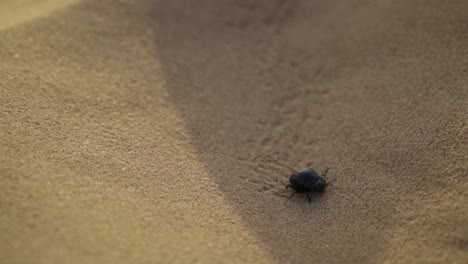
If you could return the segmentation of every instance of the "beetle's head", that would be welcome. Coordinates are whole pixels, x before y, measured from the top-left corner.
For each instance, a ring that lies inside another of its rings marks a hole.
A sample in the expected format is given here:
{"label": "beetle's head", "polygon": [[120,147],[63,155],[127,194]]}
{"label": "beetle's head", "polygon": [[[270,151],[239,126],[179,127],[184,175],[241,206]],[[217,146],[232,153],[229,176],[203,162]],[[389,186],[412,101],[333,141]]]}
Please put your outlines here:
{"label": "beetle's head", "polygon": [[314,183],[313,190],[316,192],[321,193],[325,191],[325,187],[326,187],[334,181],[337,179],[335,179],[327,183],[325,180],[319,180],[315,185]]}
{"label": "beetle's head", "polygon": [[321,193],[325,191],[325,186],[326,188],[327,184],[325,181],[321,180],[319,181],[313,185],[313,190],[316,192]]}

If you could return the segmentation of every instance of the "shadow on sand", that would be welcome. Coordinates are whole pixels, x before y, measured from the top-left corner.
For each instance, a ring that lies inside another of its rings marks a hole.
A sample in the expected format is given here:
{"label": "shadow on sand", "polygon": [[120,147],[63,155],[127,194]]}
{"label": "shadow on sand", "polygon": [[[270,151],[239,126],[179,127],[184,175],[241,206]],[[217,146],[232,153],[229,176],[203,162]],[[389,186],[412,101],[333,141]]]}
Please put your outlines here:
{"label": "shadow on sand", "polygon": [[[419,182],[417,175],[422,175],[427,170],[420,161],[430,154],[421,152],[421,145],[429,149],[428,143],[439,125],[414,123],[413,109],[407,107],[419,102],[397,102],[403,94],[413,99],[418,90],[403,86],[409,80],[416,87],[421,84],[420,78],[392,80],[406,71],[394,71],[398,65],[386,70],[387,60],[395,55],[393,45],[404,43],[399,40],[387,43],[386,35],[371,25],[380,18],[378,12],[369,16],[369,21],[359,21],[359,15],[366,14],[366,5],[357,6],[345,1],[333,4],[326,1],[294,1],[204,0],[200,1],[156,1],[153,6],[152,16],[158,50],[169,90],[175,104],[181,112],[202,160],[208,169],[211,176],[246,223],[260,238],[278,260],[297,263],[324,261],[334,263],[372,261],[385,247],[386,235],[395,223],[394,209],[402,194]],[[310,161],[319,172],[330,166],[329,178],[337,178],[335,184],[323,196],[315,195],[311,204],[299,194],[290,200],[285,198],[289,193],[284,188],[290,172],[287,166],[301,168]],[[419,137],[407,127],[414,125],[415,129],[426,129]],[[440,114],[426,111],[428,117]],[[423,104],[416,111],[431,107]],[[410,63],[402,69],[412,68]],[[352,31],[348,23],[354,23]],[[375,9],[383,13],[386,9]]]}

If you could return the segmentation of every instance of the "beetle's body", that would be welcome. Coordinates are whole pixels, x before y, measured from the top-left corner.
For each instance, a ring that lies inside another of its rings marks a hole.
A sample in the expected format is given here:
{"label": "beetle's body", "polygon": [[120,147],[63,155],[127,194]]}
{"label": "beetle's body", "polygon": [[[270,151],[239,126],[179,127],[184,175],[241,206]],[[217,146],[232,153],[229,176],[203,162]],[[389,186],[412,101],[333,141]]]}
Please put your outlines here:
{"label": "beetle's body", "polygon": [[310,203],[311,201],[310,195],[309,197],[310,192],[316,192],[321,193],[325,191],[325,188],[328,184],[319,174],[312,169],[307,168],[302,170],[295,172],[291,175],[289,180],[290,184],[285,187],[291,187],[295,192],[288,198],[291,198],[296,193],[307,193],[308,198]]}

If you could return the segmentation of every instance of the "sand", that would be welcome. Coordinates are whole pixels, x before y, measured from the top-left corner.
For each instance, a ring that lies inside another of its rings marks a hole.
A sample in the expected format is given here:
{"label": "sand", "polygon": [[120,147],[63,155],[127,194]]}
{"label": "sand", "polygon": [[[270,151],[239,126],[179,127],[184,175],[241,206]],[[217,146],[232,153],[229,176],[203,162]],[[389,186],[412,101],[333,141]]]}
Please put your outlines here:
{"label": "sand", "polygon": [[[0,254],[1,263],[468,263],[468,29],[466,25],[467,1],[293,1],[276,0],[126,1],[31,1],[3,1],[0,5]],[[289,191],[284,188],[290,173],[288,167],[301,168],[310,163],[320,173],[329,168],[327,179],[337,179],[324,195],[314,195],[311,204],[303,194],[288,200]]]}

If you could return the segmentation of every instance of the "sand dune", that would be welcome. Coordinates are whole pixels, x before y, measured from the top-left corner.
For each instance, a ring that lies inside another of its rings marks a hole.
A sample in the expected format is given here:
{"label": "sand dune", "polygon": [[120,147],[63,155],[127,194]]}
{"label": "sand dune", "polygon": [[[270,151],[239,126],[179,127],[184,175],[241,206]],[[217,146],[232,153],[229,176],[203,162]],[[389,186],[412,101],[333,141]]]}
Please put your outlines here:
{"label": "sand dune", "polygon": [[54,12],[79,1],[80,0],[2,0],[0,3],[0,30],[38,18],[46,16]]}
{"label": "sand dune", "polygon": [[[9,263],[426,263],[466,263],[468,259],[468,181],[467,168],[468,64],[465,1],[379,1],[262,1],[244,0],[160,1],[5,1],[0,4],[0,235],[0,258]],[[290,173],[286,166],[300,168],[311,161],[319,173],[330,167],[327,177],[337,180],[324,195],[314,195],[311,204],[301,194],[288,201],[284,186]]]}

